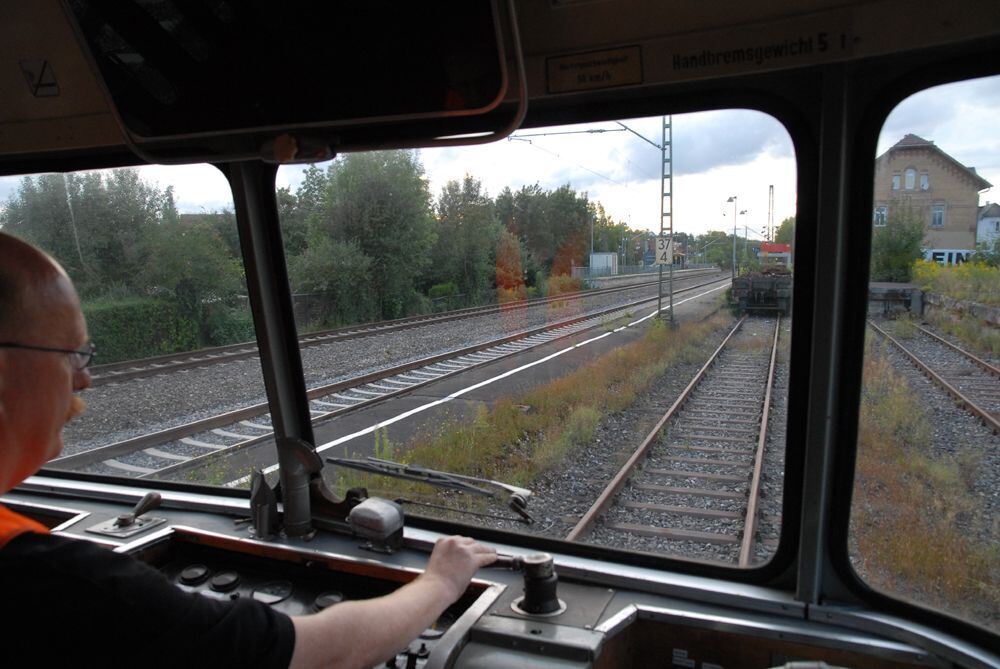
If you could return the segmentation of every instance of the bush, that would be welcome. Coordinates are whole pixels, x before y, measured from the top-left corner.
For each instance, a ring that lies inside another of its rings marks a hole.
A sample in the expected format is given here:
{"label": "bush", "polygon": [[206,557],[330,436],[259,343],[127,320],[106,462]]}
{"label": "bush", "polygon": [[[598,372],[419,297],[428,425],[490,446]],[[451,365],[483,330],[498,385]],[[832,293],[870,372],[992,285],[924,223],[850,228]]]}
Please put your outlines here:
{"label": "bush", "polygon": [[893,209],[884,227],[875,228],[872,239],[871,274],[871,281],[906,282],[911,281],[911,273],[914,263],[922,257],[921,247],[924,234],[923,223],[918,212],[911,207],[903,204],[897,204]]}
{"label": "bush", "polygon": [[202,343],[206,346],[220,346],[254,340],[255,335],[251,311],[247,308],[229,307],[222,303],[213,303],[204,305],[201,329]]}
{"label": "bush", "polygon": [[434,284],[428,291],[428,297],[432,300],[450,297],[458,295],[458,286],[453,282]]}
{"label": "bush", "polygon": [[181,316],[175,304],[169,301],[145,298],[131,298],[122,300],[101,300],[82,304],[91,337],[95,343],[99,354],[96,363],[103,364],[196,349],[199,343],[198,326],[192,319]]}
{"label": "bush", "polygon": [[583,287],[582,280],[565,274],[558,274],[549,277],[546,283],[546,292],[547,296],[554,296],[581,291]]}
{"label": "bush", "polygon": [[938,263],[920,260],[914,264],[913,279],[923,290],[943,294],[956,299],[976,302],[992,306],[1000,306],[1000,268],[977,262],[969,262],[952,266],[943,266]]}

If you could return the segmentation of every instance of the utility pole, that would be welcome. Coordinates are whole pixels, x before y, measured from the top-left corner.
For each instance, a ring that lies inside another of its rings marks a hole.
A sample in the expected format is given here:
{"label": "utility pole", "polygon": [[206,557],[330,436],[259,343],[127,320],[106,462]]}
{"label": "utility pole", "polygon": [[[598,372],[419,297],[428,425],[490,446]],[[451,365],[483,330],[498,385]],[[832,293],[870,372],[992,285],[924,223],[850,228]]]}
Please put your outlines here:
{"label": "utility pole", "polygon": [[736,224],[737,216],[737,203],[738,199],[736,195],[733,195],[728,198],[727,202],[733,202],[734,213],[733,218],[734,222],[733,231],[732,254],[732,278],[735,282],[736,274],[736,240],[737,222]]}
{"label": "utility pole", "polygon": [[[675,327],[672,281],[673,281],[673,258],[674,254],[673,239],[672,202],[672,116],[664,116],[661,148],[662,162],[662,199],[660,236],[664,235],[664,222],[667,226],[669,235],[668,246],[670,256],[668,290],[670,297],[670,326]],[[660,293],[662,293],[662,264],[659,268],[659,277]],[[658,299],[658,310],[661,303]]]}
{"label": "utility pole", "polygon": [[769,185],[769,203],[768,207],[767,230],[766,239],[769,243],[773,241],[774,227],[773,215],[774,205],[774,185]]}

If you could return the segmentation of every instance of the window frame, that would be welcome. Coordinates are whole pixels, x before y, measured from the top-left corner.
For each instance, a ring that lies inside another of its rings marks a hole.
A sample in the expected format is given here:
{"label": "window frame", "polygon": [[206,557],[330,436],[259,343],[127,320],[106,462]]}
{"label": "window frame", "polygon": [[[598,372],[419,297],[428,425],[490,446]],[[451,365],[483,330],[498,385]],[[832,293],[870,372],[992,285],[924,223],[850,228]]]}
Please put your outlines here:
{"label": "window frame", "polygon": [[[935,202],[930,207],[930,222],[929,227],[936,229],[940,229],[946,226],[947,222],[946,211],[947,213],[947,207],[946,203],[940,202]],[[941,217],[937,217],[939,213]]]}
{"label": "window frame", "polygon": [[879,228],[881,227],[885,227],[887,223],[888,211],[888,207],[885,205],[879,205],[874,207],[873,220],[873,227]]}

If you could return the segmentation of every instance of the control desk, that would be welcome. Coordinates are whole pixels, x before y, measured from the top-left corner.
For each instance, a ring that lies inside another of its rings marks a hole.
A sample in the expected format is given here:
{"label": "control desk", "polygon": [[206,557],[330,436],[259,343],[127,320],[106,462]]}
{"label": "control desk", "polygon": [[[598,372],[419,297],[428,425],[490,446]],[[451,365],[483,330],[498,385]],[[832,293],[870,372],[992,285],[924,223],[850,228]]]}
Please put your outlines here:
{"label": "control desk", "polygon": [[[498,566],[481,570],[464,595],[435,623],[385,665],[390,667],[480,669],[501,667],[544,668],[680,667],[701,669],[780,666],[793,661],[823,661],[833,666],[858,667],[946,666],[926,650],[899,641],[899,631],[880,635],[876,621],[851,618],[850,612],[830,608],[810,613],[785,593],[727,582],[626,567],[572,556],[529,553],[518,547],[493,544],[505,557]],[[147,516],[163,521],[124,539],[87,531],[108,526],[132,507],[139,495],[132,489],[109,486],[105,501],[72,496],[67,483],[50,481],[40,486],[37,478],[0,500],[12,510],[34,518],[62,535],[100,543],[111,550],[129,554],[160,569],[177,587],[217,599],[254,598],[291,615],[309,614],[346,600],[383,595],[418,576],[438,535],[406,526],[402,546],[393,553],[375,552],[356,537],[321,530],[309,539],[255,539],[245,519],[245,502],[186,494],[164,493],[164,504]]]}

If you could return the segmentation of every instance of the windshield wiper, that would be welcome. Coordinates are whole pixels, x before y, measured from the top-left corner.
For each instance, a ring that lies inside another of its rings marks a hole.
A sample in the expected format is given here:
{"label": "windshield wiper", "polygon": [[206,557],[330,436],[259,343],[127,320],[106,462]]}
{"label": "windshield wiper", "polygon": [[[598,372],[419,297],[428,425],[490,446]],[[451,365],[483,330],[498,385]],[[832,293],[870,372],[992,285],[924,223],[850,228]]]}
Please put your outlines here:
{"label": "windshield wiper", "polygon": [[521,487],[489,479],[435,470],[416,465],[395,462],[373,457],[369,457],[363,460],[346,458],[327,457],[326,462],[345,467],[392,477],[416,481],[439,487],[453,489],[493,498],[497,496],[495,492],[483,486],[492,486],[503,490],[508,493],[507,504],[516,513],[529,523],[534,522],[526,510],[528,501],[533,492]]}

